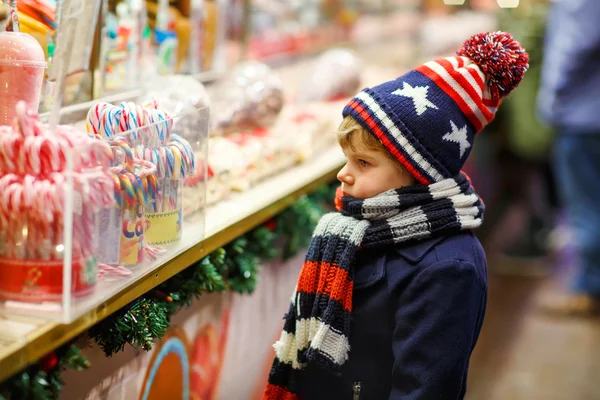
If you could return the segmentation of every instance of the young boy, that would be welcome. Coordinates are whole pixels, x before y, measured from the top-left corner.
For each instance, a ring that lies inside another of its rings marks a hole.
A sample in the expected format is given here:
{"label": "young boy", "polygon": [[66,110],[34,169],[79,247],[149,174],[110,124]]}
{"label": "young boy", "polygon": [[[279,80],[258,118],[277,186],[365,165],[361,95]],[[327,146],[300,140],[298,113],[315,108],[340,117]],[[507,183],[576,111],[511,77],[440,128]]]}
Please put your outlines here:
{"label": "young boy", "polygon": [[509,34],[499,32],[476,35],[467,40],[456,56],[426,63],[395,80],[361,92],[346,106],[338,139],[349,161],[337,175],[342,184],[336,202],[339,212],[323,216],[315,231],[279,341],[275,345],[276,355],[264,399],[462,399],[465,394],[469,359],[478,337],[484,316],[487,291],[485,252],[471,231],[482,223],[483,205],[461,169],[472,148],[475,135],[492,120],[501,98],[517,86],[528,66],[528,55]]}

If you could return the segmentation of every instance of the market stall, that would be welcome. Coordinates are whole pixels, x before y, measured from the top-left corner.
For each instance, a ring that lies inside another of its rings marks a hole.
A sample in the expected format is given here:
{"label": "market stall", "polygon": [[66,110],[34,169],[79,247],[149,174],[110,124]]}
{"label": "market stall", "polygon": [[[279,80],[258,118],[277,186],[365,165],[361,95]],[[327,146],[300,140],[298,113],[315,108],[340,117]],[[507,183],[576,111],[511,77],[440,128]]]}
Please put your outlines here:
{"label": "market stall", "polygon": [[[0,99],[0,139],[7,138],[0,161],[1,178],[13,197],[3,203],[0,229],[5,245],[0,256],[0,395],[53,399],[67,382],[60,398],[165,398],[165,393],[181,393],[182,398],[253,398],[259,396],[270,360],[270,345],[279,329],[281,309],[294,286],[300,257],[317,219],[329,209],[335,175],[345,161],[334,135],[346,99],[360,89],[400,75],[418,56],[420,17],[416,1],[372,2],[327,2],[298,6],[268,2],[209,1],[96,1],[79,10],[71,1],[50,1],[43,13],[36,11],[39,0],[9,6],[7,15],[18,17],[29,36],[0,32],[0,47],[7,42],[17,51],[31,42],[27,60],[19,50],[11,60],[2,51],[0,62],[31,69],[30,98]],[[71,50],[67,45],[80,28],[70,21],[85,12],[95,21],[90,40]],[[11,94],[25,92],[14,86],[24,73],[16,68],[8,79]],[[255,366],[245,385],[235,386],[249,372],[239,367],[244,357]],[[3,34],[23,41],[4,42]],[[63,369],[88,371],[62,373]]]}

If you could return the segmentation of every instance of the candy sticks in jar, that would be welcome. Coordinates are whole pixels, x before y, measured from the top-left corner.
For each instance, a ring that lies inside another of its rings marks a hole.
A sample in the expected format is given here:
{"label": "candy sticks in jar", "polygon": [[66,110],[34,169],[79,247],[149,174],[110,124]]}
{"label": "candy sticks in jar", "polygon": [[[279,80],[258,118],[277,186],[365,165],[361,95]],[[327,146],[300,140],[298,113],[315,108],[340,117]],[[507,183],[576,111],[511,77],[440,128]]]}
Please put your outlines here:
{"label": "candy sticks in jar", "polygon": [[168,245],[177,242],[180,238],[182,226],[182,195],[183,179],[195,174],[195,156],[189,143],[177,134],[172,133],[173,119],[165,112],[158,109],[158,105],[155,101],[142,106],[131,103],[122,103],[117,106],[101,102],[89,110],[86,125],[89,132],[108,140],[121,132],[131,147],[134,157],[142,159],[155,165],[158,179],[158,190],[156,199],[152,199],[146,210],[147,229],[146,241],[153,245]]}
{"label": "candy sticks in jar", "polygon": [[100,247],[99,258],[102,263],[109,264],[137,265],[143,261],[145,248],[144,236],[145,228],[144,208],[158,197],[158,183],[156,175],[156,167],[152,163],[134,158],[131,149],[123,137],[115,137],[108,143],[113,150],[115,165],[110,168],[113,185],[114,201],[114,208],[101,211],[99,216],[100,224],[100,230],[104,233],[103,242]]}
{"label": "candy sticks in jar", "polygon": [[[15,124],[11,127],[1,126],[0,143],[0,236],[3,242],[0,253],[0,297],[11,300],[40,302],[60,300],[62,293],[63,258],[66,251],[72,251],[72,290],[75,297],[87,295],[93,290],[96,278],[95,247],[95,213],[101,208],[110,206],[112,185],[108,170],[112,155],[108,144],[97,141],[71,127],[59,126],[55,132],[51,132],[46,125],[41,123],[37,115],[27,110],[24,102],[17,104]],[[66,249],[63,240],[65,212],[73,212],[73,228],[72,249]],[[73,196],[74,210],[65,210],[66,196]],[[70,174],[73,179],[73,192],[67,192],[66,179]],[[72,160],[72,170],[67,168],[68,159]]]}
{"label": "candy sticks in jar", "polygon": [[168,143],[157,148],[144,148],[144,159],[151,162],[157,166],[157,172],[160,183],[160,191],[157,200],[152,208],[152,212],[165,212],[177,210],[181,208],[181,189],[184,178],[195,175],[195,156],[189,143],[177,134],[172,134]]}
{"label": "candy sticks in jar", "polygon": [[140,263],[144,259],[145,251],[147,246],[145,242],[146,221],[145,216],[145,208],[150,202],[155,200],[157,196],[158,186],[156,175],[156,168],[153,164],[135,158],[133,171],[124,170],[119,167],[110,168],[112,173],[118,176],[120,184],[121,194],[122,226],[119,259],[121,263],[129,265]]}
{"label": "candy sticks in jar", "polygon": [[146,217],[149,223],[146,238],[147,242],[152,245],[168,246],[178,242],[181,237],[183,218],[183,188],[185,177],[195,175],[195,156],[189,143],[178,135],[171,133],[169,142],[157,148],[144,148],[144,159],[151,162],[157,166],[159,182],[159,194],[154,204],[146,213]]}

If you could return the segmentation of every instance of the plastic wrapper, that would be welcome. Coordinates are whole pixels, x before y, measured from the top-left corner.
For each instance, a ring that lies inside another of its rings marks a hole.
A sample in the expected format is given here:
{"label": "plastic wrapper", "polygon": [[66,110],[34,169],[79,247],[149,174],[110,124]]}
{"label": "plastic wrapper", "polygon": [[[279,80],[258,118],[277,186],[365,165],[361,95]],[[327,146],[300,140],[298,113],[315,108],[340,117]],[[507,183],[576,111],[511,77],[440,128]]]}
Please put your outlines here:
{"label": "plastic wrapper", "polygon": [[277,118],[284,104],[284,94],[280,77],[266,65],[256,62],[249,62],[240,65],[216,87],[212,101],[213,108],[212,117],[212,134],[226,134],[270,127]]}
{"label": "plastic wrapper", "polygon": [[151,102],[154,100],[160,105],[161,109],[165,111],[170,115],[178,115],[183,113],[187,113],[207,107],[210,107],[210,100],[203,84],[193,77],[188,75],[166,75],[154,77],[151,83],[144,86],[144,95],[137,102],[143,104]]}
{"label": "plastic wrapper", "polygon": [[340,111],[343,107],[344,102],[319,102],[301,105],[289,105],[284,108],[280,117],[271,130],[271,136],[284,146],[281,151],[296,162],[302,162],[312,157],[315,153],[335,144],[336,138],[335,131],[337,122],[342,120]]}
{"label": "plastic wrapper", "polygon": [[186,204],[195,204],[203,199],[198,196],[206,195],[206,205],[211,205],[228,198],[233,189],[242,190],[250,185],[247,175],[249,166],[249,162],[240,145],[226,137],[211,137],[208,141],[208,164],[206,169],[207,177],[205,178],[198,174],[185,180],[193,187],[194,181],[204,181],[206,178],[206,190],[205,194],[192,190],[187,190],[186,186],[183,191],[184,201],[184,215],[188,214]]}
{"label": "plastic wrapper", "polygon": [[302,102],[323,101],[328,101],[335,100],[352,96],[360,89],[361,79],[362,64],[358,57],[351,51],[343,49],[333,49],[324,53],[316,59],[303,81],[298,94],[298,101]]}
{"label": "plastic wrapper", "polygon": [[151,83],[144,86],[144,95],[137,100],[138,104],[144,104],[155,103],[160,104],[160,109],[170,115],[186,115],[186,118],[178,119],[174,119],[174,129],[178,130],[181,136],[185,137],[190,142],[199,140],[197,127],[202,123],[203,114],[194,111],[210,108],[210,99],[206,90],[203,84],[193,77],[188,75],[165,75],[154,77]]}

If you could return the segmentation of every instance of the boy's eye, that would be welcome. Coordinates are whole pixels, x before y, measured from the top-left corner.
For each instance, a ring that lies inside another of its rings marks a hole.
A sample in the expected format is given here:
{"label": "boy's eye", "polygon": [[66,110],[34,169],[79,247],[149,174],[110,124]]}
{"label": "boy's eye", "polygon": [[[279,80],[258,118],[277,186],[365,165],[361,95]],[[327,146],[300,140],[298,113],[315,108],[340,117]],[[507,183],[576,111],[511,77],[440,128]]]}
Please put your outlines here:
{"label": "boy's eye", "polygon": [[360,159],[359,160],[358,159],[359,163],[362,167],[368,167],[370,165],[367,161]]}

